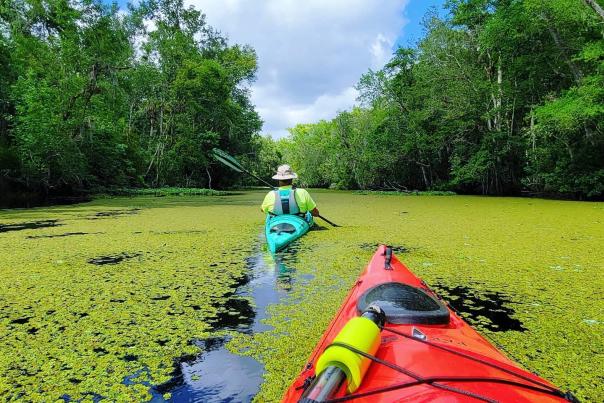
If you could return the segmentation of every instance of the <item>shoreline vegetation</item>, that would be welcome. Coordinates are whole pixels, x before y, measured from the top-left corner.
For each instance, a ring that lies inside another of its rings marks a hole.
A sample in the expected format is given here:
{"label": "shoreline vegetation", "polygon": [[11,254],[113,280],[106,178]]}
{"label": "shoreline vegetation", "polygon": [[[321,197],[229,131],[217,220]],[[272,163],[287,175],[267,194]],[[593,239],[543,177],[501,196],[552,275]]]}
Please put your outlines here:
{"label": "shoreline vegetation", "polygon": [[93,193],[92,197],[96,198],[106,196],[130,196],[134,197],[139,196],[153,196],[157,197],[174,196],[221,196],[228,195],[230,191],[226,191],[203,188],[191,188],[169,187],[164,187],[160,188],[128,188],[112,189]]}
{"label": "shoreline vegetation", "polygon": [[167,187],[227,189],[231,187],[257,185],[252,179],[240,177],[210,158],[214,146],[235,156],[260,178],[268,178],[279,163],[292,164],[305,187],[362,190],[416,189],[420,191],[452,191],[460,194],[519,195],[523,192],[597,201],[604,198],[604,44],[601,27],[604,20],[591,0],[447,1],[443,15],[431,10],[424,18],[425,34],[416,43],[397,48],[385,67],[362,74],[357,84],[358,105],[330,120],[302,123],[290,129],[288,137],[276,140],[260,135],[262,121],[250,98],[258,66],[256,51],[248,45],[230,44],[225,35],[208,25],[203,11],[185,5],[183,0],[162,0],[131,4],[127,10],[98,1],[51,2],[47,7],[30,7],[30,0],[9,0],[0,7],[0,194],[29,193],[31,198],[71,196],[100,189],[159,188]]}
{"label": "shoreline vegetation", "polygon": [[[7,199],[0,196],[0,210],[46,207],[84,203],[105,198],[133,197],[146,196],[158,197],[177,196],[231,196],[243,191],[268,190],[268,187],[258,186],[235,186],[222,190],[199,188],[165,187],[155,188],[128,188],[98,189],[93,192],[84,192],[74,195],[40,197],[25,193],[20,200],[16,194],[17,199]],[[415,196],[456,196],[461,194],[452,191],[434,190],[423,191],[417,190],[340,190],[356,195]],[[511,195],[491,195],[501,197],[509,197],[530,198],[550,200],[585,201],[568,194],[524,191],[519,194]],[[310,188],[315,192],[322,192],[339,191],[334,189]],[[586,201],[600,201],[599,199],[594,198]]]}

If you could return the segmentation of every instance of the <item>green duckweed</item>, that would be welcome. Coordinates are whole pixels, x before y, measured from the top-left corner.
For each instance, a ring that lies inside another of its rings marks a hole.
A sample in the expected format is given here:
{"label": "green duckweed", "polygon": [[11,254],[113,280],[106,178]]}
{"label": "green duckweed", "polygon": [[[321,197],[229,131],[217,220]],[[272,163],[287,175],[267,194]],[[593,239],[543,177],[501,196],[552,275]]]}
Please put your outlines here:
{"label": "green duckweed", "polygon": [[[0,397],[5,400],[53,401],[65,396],[87,402],[100,395],[110,401],[144,401],[150,399],[148,384],[159,385],[170,379],[177,358],[201,352],[190,341],[217,335],[211,326],[245,271],[245,260],[257,244],[263,218],[257,209],[263,192],[245,192],[237,195],[126,198],[104,199],[81,205],[0,212],[0,223],[10,230],[0,231],[2,288],[0,294]],[[285,261],[295,269],[288,297],[269,308],[267,322],[273,329],[256,335],[233,333],[228,349],[257,358],[267,367],[257,401],[277,402],[307,359],[324,330],[379,243],[395,245],[398,255],[413,271],[452,300],[460,298],[445,292],[460,285],[473,289],[475,299],[494,292],[505,296],[505,305],[527,331],[495,332],[486,317],[469,318],[477,329],[504,348],[524,366],[585,400],[604,401],[604,277],[604,204],[530,199],[453,196],[402,197],[331,191],[313,191],[323,215],[343,226],[335,229],[317,220],[327,231],[312,231],[297,243],[297,252]],[[24,223],[44,223],[40,228],[22,228]]]}
{"label": "green duckweed", "polygon": [[[14,225],[0,235],[0,244],[2,285],[0,296],[0,400],[55,401],[64,397],[86,401],[99,396],[111,401],[149,401],[148,384],[159,385],[171,379],[175,361],[183,355],[199,353],[199,349],[191,344],[191,340],[206,337],[225,297],[234,291],[236,281],[244,274],[245,262],[262,222],[255,199],[221,197],[150,198],[107,199],[75,206],[6,211],[0,213],[0,225]],[[44,222],[52,221],[56,225],[21,229],[13,224]]]}

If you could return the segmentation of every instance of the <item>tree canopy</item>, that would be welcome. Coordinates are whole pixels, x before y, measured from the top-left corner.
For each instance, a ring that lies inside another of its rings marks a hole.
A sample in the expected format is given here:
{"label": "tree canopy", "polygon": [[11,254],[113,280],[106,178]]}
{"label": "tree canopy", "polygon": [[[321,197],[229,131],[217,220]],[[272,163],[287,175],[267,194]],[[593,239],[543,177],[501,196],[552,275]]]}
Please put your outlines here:
{"label": "tree canopy", "polygon": [[250,87],[257,70],[257,55],[251,47],[228,43],[225,37],[207,24],[203,13],[179,0],[146,0],[121,11],[98,0],[6,0],[0,4],[0,189],[8,183],[41,192],[147,186],[226,187],[242,181],[210,158],[210,150],[218,146],[243,160],[259,175],[267,178],[280,162],[292,163],[306,185],[340,188],[453,190],[464,193],[516,194],[521,190],[561,193],[583,198],[604,196],[604,11],[602,0],[447,0],[445,18],[432,11],[424,17],[425,35],[415,46],[398,48],[384,68],[362,74],[357,84],[359,105],[326,122],[302,122],[290,130],[290,138],[277,141],[259,135],[262,123],[250,100]]}
{"label": "tree canopy", "polygon": [[339,113],[333,120],[295,126],[283,149],[286,158],[298,167],[308,185],[352,188],[449,189],[466,193],[514,194],[523,189],[571,194],[580,197],[603,196],[604,190],[604,17],[598,10],[598,2],[584,0],[450,0],[445,4],[450,14],[444,19],[431,12],[425,18],[426,35],[415,47],[398,49],[383,69],[365,73],[358,82],[360,107]]}
{"label": "tree canopy", "polygon": [[172,185],[205,187],[232,183],[232,177],[210,161],[209,152],[213,147],[222,147],[237,153],[249,153],[257,150],[261,120],[250,102],[248,84],[255,79],[257,64],[255,51],[248,46],[230,45],[223,36],[207,25],[204,14],[191,7],[185,7],[182,0],[152,0],[133,5],[125,12],[96,0],[6,0],[0,6],[0,167],[2,180],[22,184],[28,188],[46,192],[119,186],[123,187]]}

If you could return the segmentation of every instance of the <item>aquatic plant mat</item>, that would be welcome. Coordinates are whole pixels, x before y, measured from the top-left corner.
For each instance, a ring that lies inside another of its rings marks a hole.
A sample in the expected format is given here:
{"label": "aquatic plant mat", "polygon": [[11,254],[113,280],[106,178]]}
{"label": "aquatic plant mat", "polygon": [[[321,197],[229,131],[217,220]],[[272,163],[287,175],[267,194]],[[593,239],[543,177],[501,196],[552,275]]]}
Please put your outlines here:
{"label": "aquatic plant mat", "polygon": [[[256,401],[277,401],[301,367],[379,242],[395,245],[400,258],[446,299],[483,334],[497,343],[522,364],[584,400],[603,401],[604,393],[604,204],[512,198],[364,195],[333,191],[312,191],[323,214],[344,227],[310,232],[283,255],[287,278],[278,285],[286,289],[259,317],[263,326],[246,324],[249,308],[256,309],[253,292],[244,308],[233,299],[249,274],[249,258],[255,255],[263,220],[258,208],[264,192],[258,191],[226,196],[145,197],[104,199],[81,205],[0,211],[0,282],[0,400],[51,401],[145,401],[153,398],[171,400],[169,385],[180,365],[198,357],[210,359],[217,339],[231,352],[257,359],[266,370]],[[229,315],[255,331],[232,330],[224,340]]]}
{"label": "aquatic plant mat", "polygon": [[99,400],[129,402],[150,400],[149,385],[164,384],[172,379],[175,365],[183,356],[200,354],[200,348],[191,342],[212,336],[213,322],[219,320],[223,303],[234,291],[246,270],[246,262],[263,221],[256,194],[239,196],[150,197],[103,199],[80,205],[24,210],[0,211],[0,278],[0,400],[49,401]]}

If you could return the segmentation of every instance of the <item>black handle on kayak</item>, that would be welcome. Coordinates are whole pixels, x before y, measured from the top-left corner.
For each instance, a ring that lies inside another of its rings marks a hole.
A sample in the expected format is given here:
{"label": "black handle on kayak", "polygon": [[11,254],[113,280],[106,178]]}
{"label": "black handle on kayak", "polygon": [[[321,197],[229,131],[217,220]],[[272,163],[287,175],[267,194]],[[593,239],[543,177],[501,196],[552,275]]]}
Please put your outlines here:
{"label": "black handle on kayak", "polygon": [[392,265],[391,267],[392,251],[392,247],[388,246],[386,246],[385,255],[384,269],[389,270],[393,270]]}

